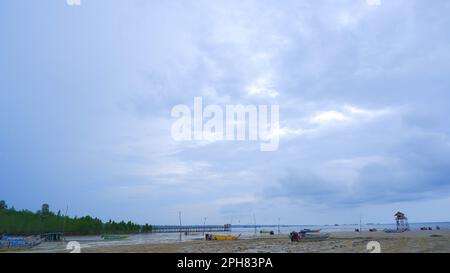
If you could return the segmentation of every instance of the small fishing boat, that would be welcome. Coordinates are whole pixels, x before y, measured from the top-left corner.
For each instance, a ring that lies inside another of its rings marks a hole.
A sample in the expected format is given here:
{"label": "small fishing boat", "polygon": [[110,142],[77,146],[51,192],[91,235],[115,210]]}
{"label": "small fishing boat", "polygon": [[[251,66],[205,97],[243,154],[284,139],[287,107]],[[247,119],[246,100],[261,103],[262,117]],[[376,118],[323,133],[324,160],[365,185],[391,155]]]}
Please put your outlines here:
{"label": "small fishing boat", "polygon": [[102,235],[102,238],[105,240],[123,240],[128,238],[130,236],[126,235],[122,235],[112,234],[108,234],[106,235]]}
{"label": "small fishing boat", "polygon": [[206,234],[205,236],[205,240],[218,240],[222,241],[227,240],[237,240],[240,236],[241,235],[236,236],[230,235],[222,235],[210,234]]}
{"label": "small fishing boat", "polygon": [[408,231],[405,229],[384,229],[384,232],[387,233],[402,233]]}
{"label": "small fishing boat", "polygon": [[274,231],[264,230],[260,230],[260,234],[267,234],[274,235]]}
{"label": "small fishing boat", "polygon": [[320,229],[304,229],[299,232],[310,233],[318,233],[322,230]]}
{"label": "small fishing boat", "polygon": [[290,235],[290,239],[292,242],[307,241],[316,241],[325,240],[329,238],[330,236],[330,234],[311,234],[304,232],[297,232],[293,231]]}
{"label": "small fishing boat", "polygon": [[309,240],[313,241],[318,240],[325,240],[329,238],[330,236],[330,234],[322,234],[318,235],[312,234],[306,234],[304,238],[304,240],[310,241]]}
{"label": "small fishing boat", "polygon": [[36,246],[42,243],[43,239],[39,236],[18,237],[14,236],[1,236],[0,241],[0,249],[14,249],[27,248],[31,248]]}

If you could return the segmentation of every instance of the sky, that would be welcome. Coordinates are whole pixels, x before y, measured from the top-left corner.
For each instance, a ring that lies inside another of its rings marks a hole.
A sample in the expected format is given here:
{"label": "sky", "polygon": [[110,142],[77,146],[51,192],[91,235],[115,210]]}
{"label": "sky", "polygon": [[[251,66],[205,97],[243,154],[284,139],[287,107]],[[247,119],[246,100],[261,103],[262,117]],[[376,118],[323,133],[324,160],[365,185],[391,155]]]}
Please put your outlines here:
{"label": "sky", "polygon": [[[446,0],[371,0],[302,1],[298,0],[163,1],[149,0],[81,0],[79,5],[68,5],[66,0],[27,1],[23,0],[0,1],[0,198],[17,209],[39,210],[41,203],[49,203],[52,210],[66,210],[70,216],[93,215],[102,219],[125,220],[156,224],[177,224],[179,210],[185,224],[202,224],[205,216],[209,224],[253,224],[253,215],[260,224],[300,224],[335,224],[366,222],[391,224],[395,211],[404,211],[412,222],[441,221],[450,220],[450,49],[450,2]],[[194,97],[202,97],[204,104],[280,105],[279,149],[272,152],[262,152],[255,141],[176,141],[171,137],[172,109],[177,104],[193,105]]]}

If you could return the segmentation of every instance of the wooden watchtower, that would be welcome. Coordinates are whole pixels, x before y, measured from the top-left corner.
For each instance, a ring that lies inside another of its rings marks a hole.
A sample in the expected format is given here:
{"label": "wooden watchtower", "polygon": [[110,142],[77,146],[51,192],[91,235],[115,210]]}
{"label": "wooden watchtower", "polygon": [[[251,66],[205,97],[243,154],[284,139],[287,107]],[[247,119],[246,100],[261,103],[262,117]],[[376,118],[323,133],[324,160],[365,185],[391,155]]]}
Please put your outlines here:
{"label": "wooden watchtower", "polygon": [[401,231],[401,232],[405,231],[409,231],[410,229],[409,225],[408,220],[405,214],[401,212],[397,212],[394,216],[396,221],[397,231]]}

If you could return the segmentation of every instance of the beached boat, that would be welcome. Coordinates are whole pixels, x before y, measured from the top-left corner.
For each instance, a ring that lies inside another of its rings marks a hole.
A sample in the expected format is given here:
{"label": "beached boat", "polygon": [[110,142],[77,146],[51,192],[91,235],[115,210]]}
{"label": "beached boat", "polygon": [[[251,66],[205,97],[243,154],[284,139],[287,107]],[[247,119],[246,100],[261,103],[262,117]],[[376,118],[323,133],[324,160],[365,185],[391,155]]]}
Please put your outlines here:
{"label": "beached boat", "polygon": [[130,236],[126,235],[121,235],[109,234],[107,235],[102,235],[102,238],[105,240],[123,240],[128,238]]}
{"label": "beached boat", "polygon": [[304,238],[304,240],[313,240],[311,241],[318,240],[325,240],[329,238],[330,236],[330,234],[322,234],[318,235],[314,234],[306,234]]}
{"label": "beached boat", "polygon": [[0,249],[14,249],[27,248],[31,248],[40,244],[44,239],[39,236],[17,237],[19,236],[1,236],[0,239]]}
{"label": "beached boat", "polygon": [[316,241],[325,240],[329,238],[330,236],[330,234],[311,234],[304,232],[297,232],[293,231],[295,232],[291,232],[290,236],[289,236],[292,242],[307,241]]}
{"label": "beached boat", "polygon": [[402,233],[407,231],[409,230],[403,229],[384,229],[384,232],[387,233]]}
{"label": "beached boat", "polygon": [[241,236],[225,235],[207,234],[205,236],[205,240],[222,240],[220,241],[229,240],[236,240]]}
{"label": "beached boat", "polygon": [[299,232],[310,233],[318,233],[322,230],[320,229],[304,229]]}

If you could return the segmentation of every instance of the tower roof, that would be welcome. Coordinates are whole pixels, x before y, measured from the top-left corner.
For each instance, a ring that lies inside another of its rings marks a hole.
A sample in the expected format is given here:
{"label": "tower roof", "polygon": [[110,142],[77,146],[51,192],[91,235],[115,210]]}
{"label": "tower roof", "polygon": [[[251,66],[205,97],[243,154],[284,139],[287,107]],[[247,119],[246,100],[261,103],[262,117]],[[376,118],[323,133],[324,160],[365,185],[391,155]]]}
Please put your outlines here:
{"label": "tower roof", "polygon": [[394,216],[398,219],[406,219],[406,215],[405,214],[401,212],[397,212]]}

